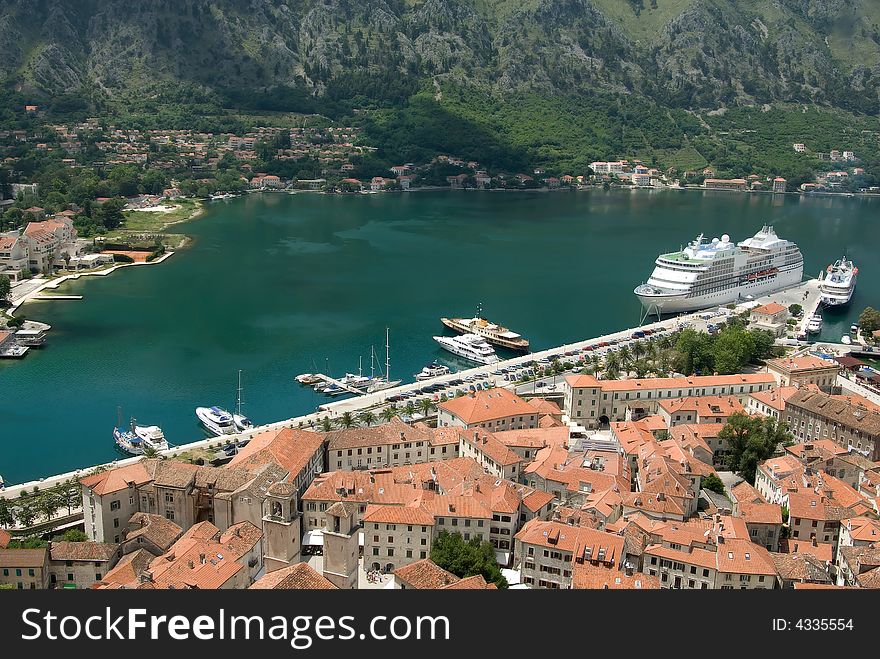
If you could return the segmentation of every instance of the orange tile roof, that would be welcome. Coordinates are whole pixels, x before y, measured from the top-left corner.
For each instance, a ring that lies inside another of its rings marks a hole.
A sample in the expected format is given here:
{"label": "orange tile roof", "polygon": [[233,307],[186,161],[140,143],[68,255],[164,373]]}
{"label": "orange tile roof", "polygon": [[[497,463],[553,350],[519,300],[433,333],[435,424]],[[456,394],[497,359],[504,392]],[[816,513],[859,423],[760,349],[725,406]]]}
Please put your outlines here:
{"label": "orange tile roof", "polygon": [[622,570],[595,565],[586,562],[575,564],[572,571],[572,589],[641,590],[660,589],[660,582],[658,577],[642,573],[636,573],[628,575]]}
{"label": "orange tile roof", "polygon": [[399,417],[396,417],[389,422],[371,427],[358,427],[333,431],[325,435],[328,445],[328,450],[338,450],[354,448],[390,445],[404,442],[423,441],[429,441],[432,434],[429,429],[423,430],[416,426],[411,426],[401,421]]}
{"label": "orange tile roof", "polygon": [[831,563],[833,558],[834,546],[832,543],[822,543],[818,542],[814,543],[804,539],[789,538],[781,540],[780,545],[781,551],[792,554],[796,553],[803,554],[808,554],[824,562]]}
{"label": "orange tile roof", "polygon": [[838,363],[810,355],[806,355],[795,357],[784,357],[771,360],[767,362],[768,369],[773,369],[785,373],[795,373],[820,369],[831,369],[838,370],[840,367]]}
{"label": "orange tile roof", "polygon": [[423,559],[401,567],[394,570],[394,575],[408,586],[415,589],[439,589],[454,584],[461,580],[457,576],[440,567],[429,559]]}
{"label": "orange tile roof", "polygon": [[504,445],[511,448],[539,448],[554,445],[564,446],[568,443],[570,435],[569,428],[565,426],[556,426],[558,427],[527,429],[508,430],[493,433],[494,437]]}
{"label": "orange tile roof", "polygon": [[139,549],[134,552],[126,555],[121,558],[114,568],[107,572],[101,581],[96,584],[94,588],[137,588],[141,575],[148,569],[150,564],[155,558],[151,553],[143,549]]}
{"label": "orange tile roof", "polygon": [[10,534],[4,529],[0,528],[0,549],[5,549],[8,545],[12,538],[11,534]]}
{"label": "orange tile roof", "polygon": [[640,390],[700,388],[718,386],[769,384],[774,382],[772,375],[765,373],[755,373],[753,374],[742,374],[711,376],[695,376],[680,378],[656,378],[621,380],[597,380],[594,376],[584,375],[573,375],[565,378],[566,382],[573,388],[589,387],[597,387],[604,391],[633,391]]}
{"label": "orange tile roof", "polygon": [[774,315],[787,310],[787,307],[775,302],[772,302],[752,309],[751,313],[755,314]]}
{"label": "orange tile roof", "polygon": [[481,430],[460,429],[459,436],[461,440],[470,446],[476,451],[483,454],[502,467],[518,464],[523,461],[522,457],[495,438],[493,433],[480,429]]}
{"label": "orange tile roof", "polygon": [[89,488],[96,494],[101,496],[126,489],[131,485],[139,486],[152,480],[152,474],[148,472],[143,461],[119,468],[111,469],[84,477],[79,481],[83,486]]}
{"label": "orange tile roof", "polygon": [[604,563],[615,564],[620,561],[623,551],[624,537],[618,535],[583,527],[574,527],[558,522],[534,519],[527,521],[514,538],[523,543],[572,553],[574,558],[584,558],[584,560],[599,561]]}
{"label": "orange tile roof", "polygon": [[371,504],[367,506],[363,519],[365,523],[409,524],[434,526],[434,514],[421,505],[410,506],[388,505],[379,505]]}
{"label": "orange tile roof", "polygon": [[699,397],[688,397],[669,399],[661,399],[658,403],[661,408],[671,415],[680,412],[694,412],[700,417],[728,417],[733,414],[744,410],[743,406],[736,398],[729,396],[703,396]]}
{"label": "orange tile roof", "polygon": [[516,416],[533,416],[537,414],[536,409],[514,393],[502,388],[492,388],[452,399],[439,404],[438,408],[459,418],[467,425],[483,423],[492,420]]}
{"label": "orange tile roof", "polygon": [[246,447],[240,450],[230,462],[228,466],[239,466],[250,470],[273,461],[286,469],[292,478],[299,474],[309,463],[315,454],[323,449],[324,437],[318,433],[288,428],[264,432],[253,437]]}
{"label": "orange tile roof", "polygon": [[251,585],[248,589],[279,589],[302,590],[325,590],[338,589],[335,585],[320,574],[307,563],[301,562],[268,573]]}
{"label": "orange tile roof", "polygon": [[785,407],[785,401],[799,389],[796,387],[776,387],[766,390],[750,394],[750,397],[767,406],[778,411],[783,411]]}

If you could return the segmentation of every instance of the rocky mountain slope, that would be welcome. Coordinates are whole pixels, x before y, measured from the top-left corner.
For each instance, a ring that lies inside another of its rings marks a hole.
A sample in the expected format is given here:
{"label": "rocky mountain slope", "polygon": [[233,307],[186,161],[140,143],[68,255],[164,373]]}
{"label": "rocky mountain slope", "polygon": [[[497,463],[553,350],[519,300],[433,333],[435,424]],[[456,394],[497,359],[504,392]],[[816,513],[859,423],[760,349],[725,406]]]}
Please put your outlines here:
{"label": "rocky mountain slope", "polygon": [[809,102],[876,114],[880,87],[880,2],[868,0],[142,0],[5,0],[0,7],[0,83],[47,96],[68,93],[117,101],[150,94],[229,95],[291,87],[311,96],[358,94],[380,102],[393,95],[394,82],[423,87],[446,82],[477,86],[489,93],[589,94],[595,91],[632,93],[672,107],[703,108],[778,101]]}

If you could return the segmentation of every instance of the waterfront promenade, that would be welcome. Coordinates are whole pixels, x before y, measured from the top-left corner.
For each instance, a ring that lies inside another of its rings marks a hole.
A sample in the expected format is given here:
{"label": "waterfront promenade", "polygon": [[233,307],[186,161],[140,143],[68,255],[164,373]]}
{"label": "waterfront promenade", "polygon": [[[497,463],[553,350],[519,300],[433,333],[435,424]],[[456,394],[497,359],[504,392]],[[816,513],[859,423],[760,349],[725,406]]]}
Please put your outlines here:
{"label": "waterfront promenade", "polygon": [[[564,362],[566,352],[581,351],[588,346],[615,340],[619,342],[631,341],[634,331],[662,328],[670,332],[688,325],[704,332],[707,324],[713,320],[704,318],[706,309],[662,320],[600,336],[526,354],[485,366],[480,366],[424,381],[409,383],[370,394],[324,403],[314,412],[259,426],[240,434],[202,439],[171,448],[162,454],[166,457],[173,457],[185,452],[197,449],[218,449],[229,441],[241,441],[263,432],[291,428],[317,429],[323,418],[334,420],[347,412],[354,414],[367,410],[376,410],[386,405],[390,397],[417,391],[429,384],[447,384],[454,380],[475,376],[495,386],[514,388],[516,384],[492,373],[503,368],[523,367],[532,362],[557,356]],[[36,488],[45,489],[68,480],[81,477],[93,469],[115,467],[134,463],[143,458],[136,456],[76,470],[17,485],[10,485],[0,493],[4,498],[18,497],[21,491],[29,492]],[[809,298],[817,294],[817,280],[809,280],[791,288],[738,306],[737,310],[741,311],[755,305],[775,301],[786,304],[801,300],[806,291]]]}

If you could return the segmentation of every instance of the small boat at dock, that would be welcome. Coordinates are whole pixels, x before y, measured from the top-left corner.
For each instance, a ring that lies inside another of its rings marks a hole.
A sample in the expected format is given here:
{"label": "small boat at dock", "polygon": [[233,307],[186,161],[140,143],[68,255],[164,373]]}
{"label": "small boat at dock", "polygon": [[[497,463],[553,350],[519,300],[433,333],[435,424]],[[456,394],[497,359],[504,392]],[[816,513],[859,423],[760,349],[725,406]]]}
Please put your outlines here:
{"label": "small boat at dock", "polygon": [[461,334],[476,334],[492,344],[511,350],[523,352],[529,352],[529,341],[517,333],[513,332],[507,328],[492,322],[483,317],[482,305],[478,305],[477,314],[471,318],[441,318],[441,322],[447,327]]}
{"label": "small boat at dock", "polygon": [[133,425],[133,431],[140,439],[144,450],[149,449],[159,452],[169,449],[168,443],[161,428],[155,425],[147,426],[143,426]]}
{"label": "small boat at dock", "polygon": [[142,455],[144,452],[144,446],[141,437],[135,433],[135,419],[132,418],[128,428],[124,427],[121,421],[122,410],[119,407],[117,411],[118,417],[117,425],[113,428],[113,438],[118,448],[124,452],[133,455]]}
{"label": "small boat at dock", "polygon": [[216,436],[222,436],[236,432],[233,416],[227,411],[215,406],[210,407],[197,407],[195,413],[198,418],[207,431]]}
{"label": "small boat at dock", "polygon": [[440,376],[446,375],[450,373],[450,368],[435,361],[430,364],[426,365],[421,371],[414,376],[416,381],[420,381],[429,379]]}
{"label": "small boat at dock", "polygon": [[306,373],[295,376],[295,380],[299,383],[303,385],[308,385],[312,386],[317,384],[321,382],[321,378],[317,375],[312,373]]}
{"label": "small boat at dock", "polygon": [[807,334],[817,334],[821,331],[823,323],[822,316],[816,312],[809,320],[806,327]]}
{"label": "small boat at dock", "polygon": [[841,343],[845,345],[850,345],[852,344],[852,340],[850,336],[848,335],[843,335],[841,338]]}

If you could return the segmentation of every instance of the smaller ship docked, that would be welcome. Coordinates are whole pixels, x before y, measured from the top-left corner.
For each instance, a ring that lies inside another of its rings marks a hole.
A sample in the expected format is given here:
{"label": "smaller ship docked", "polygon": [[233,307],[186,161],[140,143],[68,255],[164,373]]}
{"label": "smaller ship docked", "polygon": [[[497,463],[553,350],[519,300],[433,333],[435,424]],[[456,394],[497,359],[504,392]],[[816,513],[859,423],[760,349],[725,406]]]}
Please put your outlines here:
{"label": "smaller ship docked", "polygon": [[236,429],[233,417],[229,412],[216,406],[210,407],[197,407],[195,413],[202,424],[207,431],[216,436],[219,436],[236,433]]}
{"label": "smaller ship docked", "polygon": [[421,381],[449,374],[451,370],[446,366],[435,361],[430,364],[426,365],[420,372],[414,375],[415,381]]}
{"label": "smaller ship docked", "polygon": [[437,336],[433,337],[443,348],[452,353],[465,359],[484,365],[496,363],[500,360],[494,350],[484,338],[475,334],[463,334],[455,337]]}
{"label": "smaller ship docked", "polygon": [[447,327],[462,334],[476,334],[492,344],[514,351],[529,352],[529,341],[517,333],[513,332],[507,328],[491,322],[483,317],[482,305],[478,305],[476,317],[468,318],[441,318],[441,322]]}
{"label": "smaller ship docked", "polygon": [[121,422],[122,410],[118,407],[117,414],[118,418],[117,423],[113,430],[113,438],[118,448],[124,452],[133,455],[142,455],[144,452],[144,446],[141,437],[135,433],[135,418],[131,419],[129,427],[125,428]]}
{"label": "smaller ship docked", "polygon": [[820,284],[820,300],[822,304],[828,307],[846,306],[850,301],[854,293],[858,271],[851,260],[844,257],[827,267],[826,274]]}
{"label": "smaller ship docked", "polygon": [[251,420],[242,413],[242,399],[241,394],[242,390],[241,381],[241,369],[238,370],[238,383],[236,409],[235,413],[233,413],[233,421],[236,431],[241,432],[254,428]]}
{"label": "smaller ship docked", "polygon": [[821,331],[823,324],[823,320],[821,315],[815,312],[810,318],[807,323],[806,330],[808,334],[817,334]]}
{"label": "smaller ship docked", "polygon": [[295,380],[299,383],[303,385],[315,385],[323,381],[317,374],[309,373],[304,373],[299,375],[295,376]]}
{"label": "smaller ship docked", "polygon": [[161,428],[155,425],[147,426],[143,426],[133,425],[132,429],[135,435],[140,439],[143,450],[149,449],[158,452],[166,450],[170,447]]}

